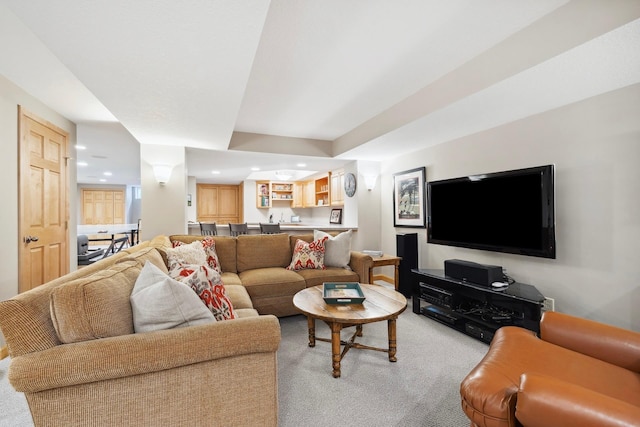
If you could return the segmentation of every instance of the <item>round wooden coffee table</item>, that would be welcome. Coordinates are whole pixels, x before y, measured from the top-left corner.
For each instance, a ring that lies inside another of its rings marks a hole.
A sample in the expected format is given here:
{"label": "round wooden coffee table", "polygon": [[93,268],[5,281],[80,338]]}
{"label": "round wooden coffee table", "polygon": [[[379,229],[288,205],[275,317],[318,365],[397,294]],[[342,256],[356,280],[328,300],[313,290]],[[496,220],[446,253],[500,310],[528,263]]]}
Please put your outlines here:
{"label": "round wooden coffee table", "polygon": [[[374,350],[388,353],[389,362],[396,362],[396,319],[406,308],[408,300],[400,293],[379,285],[360,284],[365,297],[363,304],[326,304],[323,298],[323,286],[320,285],[302,290],[294,295],[293,302],[295,307],[307,316],[309,332],[309,346],[314,348],[316,340],[332,342],[333,377],[337,378],[341,376],[341,361],[350,348]],[[388,349],[373,347],[354,342],[357,336],[362,336],[362,324],[388,320]],[[321,338],[315,338],[315,319],[323,320],[331,328],[331,339]],[[340,334],[342,328],[356,326],[353,336],[348,341],[341,341]],[[341,353],[341,345],[345,346]]]}

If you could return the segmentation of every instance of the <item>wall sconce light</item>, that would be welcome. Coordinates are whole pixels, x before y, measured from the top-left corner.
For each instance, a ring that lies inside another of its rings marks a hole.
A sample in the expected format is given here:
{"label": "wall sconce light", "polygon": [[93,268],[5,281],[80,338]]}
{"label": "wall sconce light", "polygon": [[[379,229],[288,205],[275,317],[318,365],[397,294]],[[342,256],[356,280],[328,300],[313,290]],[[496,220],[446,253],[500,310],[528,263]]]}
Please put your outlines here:
{"label": "wall sconce light", "polygon": [[152,166],[153,168],[154,175],[157,181],[160,185],[164,185],[169,181],[173,167],[174,166],[158,164]]}
{"label": "wall sconce light", "polygon": [[368,191],[372,191],[375,187],[376,182],[377,178],[377,175],[364,175],[365,185]]}

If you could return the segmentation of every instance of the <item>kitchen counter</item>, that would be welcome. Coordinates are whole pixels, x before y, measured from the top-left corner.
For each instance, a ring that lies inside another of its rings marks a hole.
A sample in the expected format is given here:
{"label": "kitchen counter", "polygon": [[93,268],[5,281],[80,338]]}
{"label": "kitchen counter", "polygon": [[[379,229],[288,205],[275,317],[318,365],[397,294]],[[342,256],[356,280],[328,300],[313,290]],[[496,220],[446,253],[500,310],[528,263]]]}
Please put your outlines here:
{"label": "kitchen counter", "polygon": [[[322,224],[300,223],[286,223],[280,223],[281,231],[290,234],[304,234],[311,233],[315,230],[332,231],[346,231],[350,229],[357,233],[357,227],[349,227],[339,224]],[[189,234],[196,235],[200,235],[200,227],[198,222],[188,222]],[[260,228],[259,223],[247,223],[249,234],[260,234]],[[229,235],[229,228],[227,224],[217,224],[217,230],[219,235]]]}

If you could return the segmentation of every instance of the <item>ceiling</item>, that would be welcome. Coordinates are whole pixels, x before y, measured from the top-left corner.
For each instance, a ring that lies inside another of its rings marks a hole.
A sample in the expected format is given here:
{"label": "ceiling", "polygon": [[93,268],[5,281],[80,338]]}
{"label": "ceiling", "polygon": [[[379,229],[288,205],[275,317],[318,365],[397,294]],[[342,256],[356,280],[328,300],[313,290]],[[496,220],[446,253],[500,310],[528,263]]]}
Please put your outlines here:
{"label": "ceiling", "polygon": [[[87,147],[76,155],[89,166],[77,168],[79,183],[138,184],[140,161],[138,143],[187,146],[187,171],[201,182],[234,183],[267,175],[252,175],[251,167],[260,167],[260,174],[281,169],[319,171],[337,168],[353,160],[381,161],[445,142],[603,93],[640,82],[640,10],[630,1],[616,13],[590,2],[559,0],[400,0],[322,0],[242,0],[97,0],[89,2],[80,0],[0,0],[0,59],[0,74],[78,125],[78,143]],[[604,9],[613,16],[609,20],[595,19]]]}

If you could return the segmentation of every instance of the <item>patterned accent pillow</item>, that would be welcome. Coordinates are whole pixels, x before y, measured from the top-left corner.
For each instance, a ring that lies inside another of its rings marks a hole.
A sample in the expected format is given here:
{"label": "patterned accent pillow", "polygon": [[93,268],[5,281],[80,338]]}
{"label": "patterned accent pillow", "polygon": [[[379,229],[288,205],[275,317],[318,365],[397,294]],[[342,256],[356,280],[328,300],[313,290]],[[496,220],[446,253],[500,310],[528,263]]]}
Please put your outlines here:
{"label": "patterned accent pillow", "polygon": [[219,273],[206,264],[200,265],[176,264],[169,270],[169,276],[191,287],[213,314],[216,320],[228,320],[236,318],[231,301],[227,294]]}
{"label": "patterned accent pillow", "polygon": [[294,248],[292,260],[290,264],[287,268],[288,270],[319,269],[324,270],[325,268],[324,261],[326,236],[308,243],[299,239],[297,240]]}
{"label": "patterned accent pillow", "polygon": [[202,244],[206,255],[207,264],[217,272],[220,274],[222,274],[220,263],[216,250],[215,241],[212,237],[208,236],[202,240]]}
{"label": "patterned accent pillow", "polygon": [[[216,251],[215,244],[215,240],[210,236],[205,236],[201,241],[197,241],[202,247],[204,251],[207,264],[221,275],[222,273],[218,256]],[[187,244],[181,241],[173,241],[172,244],[173,248],[183,246],[187,246]],[[197,243],[195,241],[190,244]]]}

